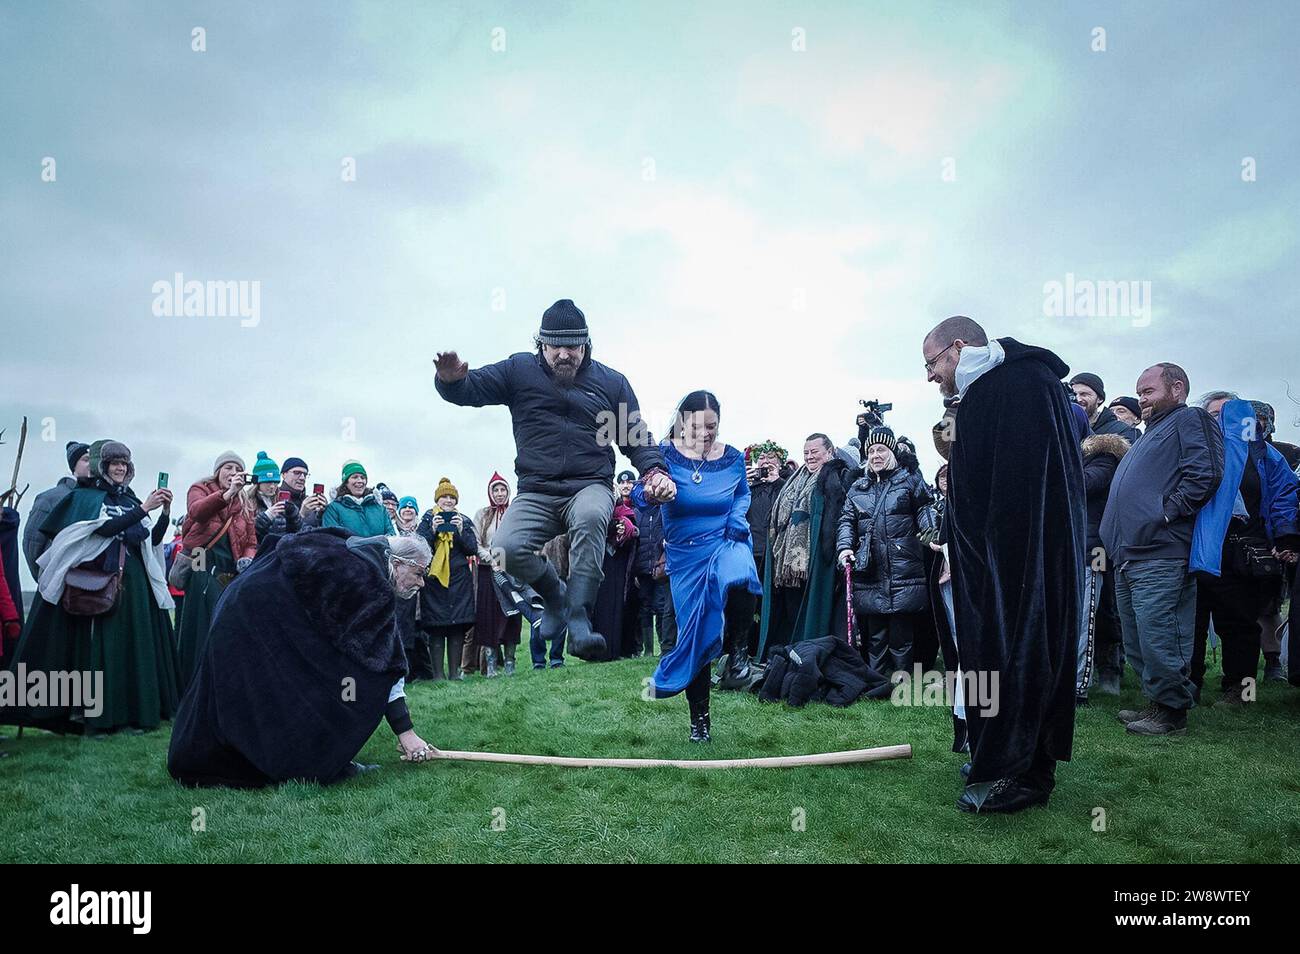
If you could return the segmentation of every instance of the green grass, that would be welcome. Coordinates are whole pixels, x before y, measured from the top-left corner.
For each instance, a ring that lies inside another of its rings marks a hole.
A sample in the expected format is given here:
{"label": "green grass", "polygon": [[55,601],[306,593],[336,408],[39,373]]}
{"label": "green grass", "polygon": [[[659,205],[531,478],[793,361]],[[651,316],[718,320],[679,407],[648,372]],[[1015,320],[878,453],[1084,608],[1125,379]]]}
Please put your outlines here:
{"label": "green grass", "polygon": [[[383,769],[331,789],[297,783],[264,791],[186,790],[173,783],[164,769],[169,731],[86,740],[32,732],[0,744],[10,757],[0,760],[0,862],[444,862],[448,861],[621,862],[1161,862],[1300,861],[1300,692],[1281,685],[1262,686],[1260,702],[1244,712],[1194,709],[1183,739],[1128,737],[1113,716],[1118,708],[1138,702],[1131,672],[1121,701],[1103,697],[1078,715],[1074,762],[1059,766],[1057,791],[1048,806],[1012,817],[968,817],[953,808],[961,787],[947,710],[864,702],[842,711],[815,704],[800,711],[733,694],[714,694],[714,742],[705,748],[687,743],[686,700],[642,701],[640,691],[651,661],[634,660],[541,672],[524,668],[514,676],[414,686],[408,693],[418,732],[440,748],[568,755],[693,758],[793,754],[908,742],[915,748],[913,760],[809,769],[716,771],[576,769],[459,763],[398,763],[392,733],[382,724],[360,755]],[[204,810],[207,831],[191,831],[195,808]],[[1106,810],[1106,831],[1094,831],[1093,811]],[[801,808],[805,830],[795,831],[792,819]],[[493,829],[494,808],[505,827]]]}

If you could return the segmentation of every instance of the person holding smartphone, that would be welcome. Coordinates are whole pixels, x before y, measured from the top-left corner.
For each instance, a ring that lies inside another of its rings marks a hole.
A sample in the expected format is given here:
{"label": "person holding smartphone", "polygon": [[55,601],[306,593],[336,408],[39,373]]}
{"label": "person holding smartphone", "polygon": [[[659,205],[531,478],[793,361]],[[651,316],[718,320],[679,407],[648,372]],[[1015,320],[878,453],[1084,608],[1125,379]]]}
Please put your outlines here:
{"label": "person holding smartphone", "polygon": [[213,611],[227,584],[252,561],[257,549],[257,538],[254,514],[248,511],[239,495],[247,483],[244,460],[233,451],[226,451],[215,459],[212,476],[195,482],[188,490],[186,514],[182,529],[182,554],[177,560],[190,560],[191,571],[184,587],[185,599],[177,619],[177,635],[181,672],[181,691],[186,688],[206,645]]}
{"label": "person holding smartphone", "polygon": [[280,470],[264,451],[259,451],[252,473],[253,483],[246,485],[243,492],[246,507],[254,513],[257,539],[259,546],[270,533],[281,535],[295,533],[302,527],[298,508],[292,502],[291,491],[281,489],[282,474]]}
{"label": "person holding smartphone", "polygon": [[469,561],[478,554],[477,537],[473,523],[457,511],[459,493],[448,477],[442,477],[435,491],[436,508],[425,513],[416,532],[430,545],[433,557],[421,595],[419,626],[429,635],[435,680],[445,677],[456,681],[462,678],[461,665],[465,633],[475,622],[476,609],[473,577]]}
{"label": "person holding smartphone", "polygon": [[323,512],[328,504],[324,484],[315,484],[311,493],[307,493],[307,480],[310,475],[307,463],[300,457],[288,457],[281,466],[282,480],[280,490],[290,492],[289,500],[298,509],[301,527],[308,528],[319,526]]}

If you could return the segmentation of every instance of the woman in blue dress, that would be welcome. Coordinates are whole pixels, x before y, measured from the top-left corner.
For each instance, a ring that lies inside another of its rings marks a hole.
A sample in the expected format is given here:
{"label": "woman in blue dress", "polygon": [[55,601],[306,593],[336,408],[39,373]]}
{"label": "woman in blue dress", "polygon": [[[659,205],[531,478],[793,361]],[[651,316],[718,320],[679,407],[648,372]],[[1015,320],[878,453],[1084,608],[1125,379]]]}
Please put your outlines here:
{"label": "woman in blue dress", "polygon": [[[750,495],[743,456],[737,449],[717,442],[719,407],[716,397],[706,390],[689,393],[677,407],[669,437],[660,444],[665,464],[676,486],[676,497],[662,504],[666,566],[679,635],[675,647],[662,657],[651,681],[657,699],[685,691],[690,709],[692,742],[710,741],[709,705],[710,664],[722,654],[724,630],[734,650],[725,680],[745,675],[734,671],[738,665],[748,667],[747,659],[736,656],[735,647],[744,647],[753,618],[756,597],[761,591],[752,551],[747,515]],[[638,507],[653,505],[638,482],[632,496]]]}

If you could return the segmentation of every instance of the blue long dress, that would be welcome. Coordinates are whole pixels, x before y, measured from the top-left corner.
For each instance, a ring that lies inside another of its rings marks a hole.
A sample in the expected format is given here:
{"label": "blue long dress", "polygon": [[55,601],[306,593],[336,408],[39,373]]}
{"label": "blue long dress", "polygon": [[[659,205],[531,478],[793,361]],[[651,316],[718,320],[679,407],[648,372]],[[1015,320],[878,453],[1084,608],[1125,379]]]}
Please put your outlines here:
{"label": "blue long dress", "polygon": [[[738,585],[755,594],[762,593],[754,562],[747,513],[751,499],[741,452],[730,446],[718,460],[702,462],[686,458],[667,440],[660,444],[666,467],[678,490],[675,500],[662,505],[666,564],[678,628],[676,647],[662,657],[651,681],[657,699],[679,694],[702,669],[721,655],[727,590]],[[631,496],[638,507],[654,505],[647,500],[642,483],[636,485]],[[702,482],[692,481],[697,468]]]}

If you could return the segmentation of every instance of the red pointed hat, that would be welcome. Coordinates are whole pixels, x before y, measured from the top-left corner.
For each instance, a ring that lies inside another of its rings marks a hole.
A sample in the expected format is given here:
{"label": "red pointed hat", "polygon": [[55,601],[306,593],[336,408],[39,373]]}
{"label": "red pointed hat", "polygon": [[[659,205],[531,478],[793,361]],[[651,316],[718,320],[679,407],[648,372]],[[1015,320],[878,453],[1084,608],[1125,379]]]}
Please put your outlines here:
{"label": "red pointed hat", "polygon": [[487,488],[490,495],[491,488],[498,483],[504,484],[509,491],[509,482],[498,473],[494,471],[494,473],[488,483]]}

